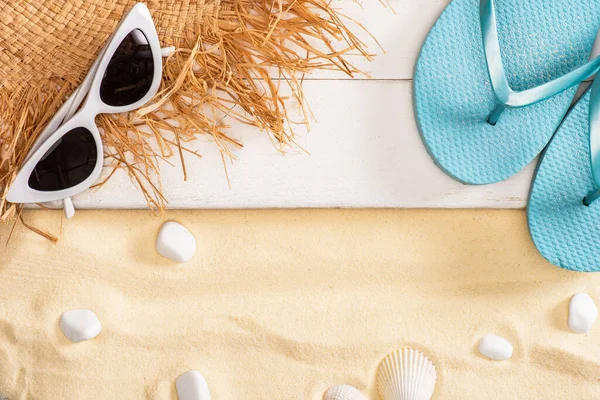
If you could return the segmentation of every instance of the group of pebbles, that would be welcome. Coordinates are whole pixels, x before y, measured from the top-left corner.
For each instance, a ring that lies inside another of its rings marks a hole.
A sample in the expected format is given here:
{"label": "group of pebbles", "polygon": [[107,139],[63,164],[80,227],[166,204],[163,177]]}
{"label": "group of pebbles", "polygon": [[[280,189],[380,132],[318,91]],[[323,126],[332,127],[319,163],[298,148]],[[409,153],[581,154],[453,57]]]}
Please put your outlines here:
{"label": "group of pebbles", "polygon": [[[575,333],[582,334],[586,333],[590,330],[598,315],[598,310],[592,297],[586,293],[578,293],[571,298],[569,306],[568,325],[570,330]],[[481,354],[490,359],[498,361],[503,361],[509,359],[513,353],[513,348],[510,342],[504,338],[500,336],[490,334],[485,336],[480,340],[478,348]]]}
{"label": "group of pebbles", "polygon": [[[417,350],[405,348],[391,353],[384,358],[379,367],[377,374],[377,390],[381,400],[429,400],[433,396],[437,375],[435,366],[427,356]],[[176,262],[181,263],[191,260],[196,252],[196,239],[189,230],[177,222],[170,221],[163,224],[156,239],[156,251],[161,255]],[[76,309],[62,313],[59,324],[64,335],[73,343],[89,340],[99,335],[101,331],[101,323],[93,311],[85,309]],[[592,298],[586,293],[579,293],[572,297],[569,307],[568,327],[575,333],[586,333],[590,330],[598,315],[598,310]],[[207,382],[201,373],[195,370],[190,370],[177,377],[175,383],[179,400],[210,400],[210,394]],[[509,359],[513,353],[513,348],[510,342],[501,336],[490,334],[480,338],[478,349],[482,355],[492,360],[501,361]],[[366,400],[365,396],[356,388],[350,385],[343,384],[331,387],[324,394],[323,400]]]}
{"label": "group of pebbles", "polygon": [[[170,221],[163,224],[157,237],[155,248],[159,254],[176,262],[181,263],[191,260],[196,252],[196,240],[189,230],[177,222]],[[75,309],[63,313],[60,318],[59,325],[61,330],[67,339],[74,343],[80,342],[92,339],[99,335],[101,331],[101,322],[93,311],[85,309]],[[195,370],[190,370],[177,377],[175,383],[179,400],[211,400],[210,392],[206,381],[202,374]]]}

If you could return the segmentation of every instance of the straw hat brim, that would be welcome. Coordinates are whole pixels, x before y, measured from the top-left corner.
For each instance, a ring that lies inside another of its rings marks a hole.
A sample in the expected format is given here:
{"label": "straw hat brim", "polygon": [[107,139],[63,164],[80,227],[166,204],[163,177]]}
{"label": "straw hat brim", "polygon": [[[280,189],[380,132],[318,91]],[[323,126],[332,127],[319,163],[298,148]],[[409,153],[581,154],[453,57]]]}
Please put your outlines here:
{"label": "straw hat brim", "polygon": [[[28,0],[28,1],[8,1],[0,9],[0,89],[19,90],[26,86],[37,86],[51,78],[58,77],[74,83],[78,82],[85,74],[106,40],[123,16],[136,2],[135,0]],[[198,0],[164,0],[147,2],[155,23],[162,45],[167,46],[180,43],[185,38],[199,31],[207,16],[216,16],[221,10],[220,2],[214,2]]]}

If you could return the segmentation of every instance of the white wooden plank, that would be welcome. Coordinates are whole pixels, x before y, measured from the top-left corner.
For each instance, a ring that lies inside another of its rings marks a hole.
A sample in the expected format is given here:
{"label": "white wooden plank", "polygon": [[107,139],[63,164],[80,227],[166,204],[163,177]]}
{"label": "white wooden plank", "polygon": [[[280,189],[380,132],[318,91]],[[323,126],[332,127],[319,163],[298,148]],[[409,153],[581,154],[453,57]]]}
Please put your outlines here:
{"label": "white wooden plank", "polygon": [[[220,156],[214,144],[199,140],[194,146],[204,155],[202,159],[185,156],[190,178],[184,183],[180,168],[163,166],[163,180],[171,208],[255,208],[278,207],[468,207],[515,208],[524,207],[533,170],[532,166],[508,181],[488,186],[465,186],[448,177],[433,164],[422,143],[413,117],[411,83],[406,81],[331,81],[306,81],[305,90],[317,120],[309,134],[300,134],[298,142],[312,154],[308,155],[296,150],[284,155],[277,152],[263,133],[239,124],[234,125],[232,132],[245,143],[245,148],[237,153],[240,158],[228,167],[232,188],[228,188]],[[143,198],[124,173],[119,173],[101,189],[87,192],[74,199],[77,208],[142,208],[146,206]]]}
{"label": "white wooden plank", "polygon": [[[389,0],[396,13],[382,6],[378,0],[366,0],[360,5],[351,0],[339,0],[337,4],[342,12],[362,23],[378,38],[387,51],[372,63],[356,58],[357,65],[376,80],[337,80],[346,76],[322,70],[306,78],[305,93],[317,119],[310,134],[300,134],[297,141],[310,152],[309,156],[296,149],[285,155],[278,154],[264,134],[241,124],[234,124],[233,133],[245,143],[245,149],[237,153],[240,159],[228,166],[232,189],[228,187],[220,155],[213,144],[201,139],[192,146],[203,154],[204,158],[185,157],[190,179],[185,183],[176,159],[177,167],[163,166],[163,183],[171,208],[251,208],[274,207],[480,207],[519,208],[524,206],[533,170],[532,165],[509,181],[487,186],[465,186],[447,177],[433,163],[423,147],[414,121],[410,80],[421,45],[428,31],[450,0]],[[142,196],[124,173],[118,173],[108,184],[99,190],[82,194],[74,201],[78,208],[144,208],[146,204]],[[368,44],[374,44],[367,36],[361,35]]]}

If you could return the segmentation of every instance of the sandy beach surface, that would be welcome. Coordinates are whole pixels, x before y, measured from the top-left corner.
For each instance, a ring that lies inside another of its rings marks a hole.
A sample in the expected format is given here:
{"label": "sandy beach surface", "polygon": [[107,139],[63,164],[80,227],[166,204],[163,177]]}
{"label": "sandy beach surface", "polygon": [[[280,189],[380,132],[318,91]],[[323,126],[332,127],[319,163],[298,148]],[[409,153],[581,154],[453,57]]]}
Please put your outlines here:
{"label": "sandy beach surface", "polygon": [[[61,237],[56,246],[19,225],[8,245],[0,245],[0,398],[23,399],[176,399],[175,377],[193,368],[205,375],[214,399],[319,399],[332,384],[350,383],[375,400],[375,373],[380,360],[393,349],[404,346],[418,347],[430,356],[440,372],[434,399],[600,399],[600,321],[585,335],[572,334],[567,327],[568,302],[574,293],[587,292],[598,302],[600,298],[600,274],[573,273],[552,266],[537,253],[529,237],[524,211],[374,210],[172,211],[160,219],[147,211],[79,211],[72,221],[61,221],[60,211],[26,211],[26,221]],[[194,260],[180,266],[158,256],[154,250],[154,239],[163,220],[175,220],[187,226],[197,238],[198,251]],[[58,323],[62,311],[84,307],[96,312],[104,328],[99,336],[91,341],[72,344],[63,336]],[[514,356],[506,362],[490,362],[477,353],[477,341],[487,332],[502,335],[514,344]],[[4,242],[11,227],[1,226],[0,237]]]}

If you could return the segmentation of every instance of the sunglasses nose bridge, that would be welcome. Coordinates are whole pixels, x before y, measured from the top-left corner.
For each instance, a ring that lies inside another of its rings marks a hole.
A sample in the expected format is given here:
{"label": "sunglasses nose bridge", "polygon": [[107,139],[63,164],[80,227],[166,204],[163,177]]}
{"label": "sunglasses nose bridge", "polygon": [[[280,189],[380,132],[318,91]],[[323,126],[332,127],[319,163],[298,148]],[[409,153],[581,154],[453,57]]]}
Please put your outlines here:
{"label": "sunglasses nose bridge", "polygon": [[86,99],[79,112],[78,111],[78,116],[84,123],[88,121],[95,125],[95,120],[98,115],[103,114],[109,114],[116,113],[113,107],[103,102],[98,91],[90,91]]}

